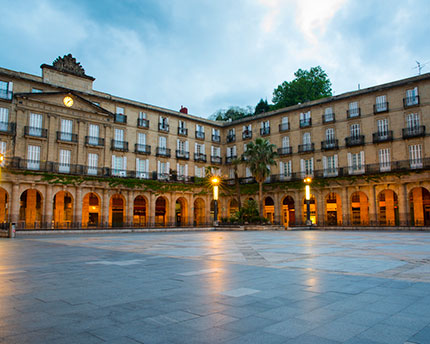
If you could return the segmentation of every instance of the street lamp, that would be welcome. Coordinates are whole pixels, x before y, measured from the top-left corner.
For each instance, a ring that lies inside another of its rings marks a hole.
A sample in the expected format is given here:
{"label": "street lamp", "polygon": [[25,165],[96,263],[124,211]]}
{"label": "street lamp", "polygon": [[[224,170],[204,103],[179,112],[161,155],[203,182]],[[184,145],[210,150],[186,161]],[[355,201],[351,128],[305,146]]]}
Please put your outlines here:
{"label": "street lamp", "polygon": [[312,223],[310,219],[310,196],[311,198],[310,189],[310,185],[312,181],[312,178],[310,177],[306,177],[304,180],[305,185],[306,183],[305,190],[305,197],[307,209],[306,221],[306,225],[310,226]]}
{"label": "street lamp", "polygon": [[210,180],[211,183],[213,187],[213,191],[214,207],[214,222],[216,226],[218,219],[218,201],[219,191],[220,177],[216,176],[213,176]]}

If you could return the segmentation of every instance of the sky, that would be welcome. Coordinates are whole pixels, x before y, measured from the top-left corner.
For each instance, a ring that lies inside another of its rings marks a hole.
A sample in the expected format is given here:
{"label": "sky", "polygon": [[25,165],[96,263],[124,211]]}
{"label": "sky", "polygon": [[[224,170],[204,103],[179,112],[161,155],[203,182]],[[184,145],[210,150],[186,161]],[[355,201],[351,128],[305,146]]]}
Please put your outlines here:
{"label": "sky", "polygon": [[52,64],[56,57],[71,53],[81,63],[87,74],[96,78],[94,89],[130,99],[174,110],[186,105],[192,115],[208,117],[220,109],[226,109],[232,106],[255,106],[261,98],[271,101],[274,89],[283,82],[293,80],[295,71],[319,65],[325,70],[331,81],[334,94],[338,94],[379,84],[417,75],[416,61],[426,64],[421,73],[430,72],[430,0],[424,0],[169,0],[0,0],[0,38],[2,45],[0,52],[0,67],[41,75],[40,64]]}

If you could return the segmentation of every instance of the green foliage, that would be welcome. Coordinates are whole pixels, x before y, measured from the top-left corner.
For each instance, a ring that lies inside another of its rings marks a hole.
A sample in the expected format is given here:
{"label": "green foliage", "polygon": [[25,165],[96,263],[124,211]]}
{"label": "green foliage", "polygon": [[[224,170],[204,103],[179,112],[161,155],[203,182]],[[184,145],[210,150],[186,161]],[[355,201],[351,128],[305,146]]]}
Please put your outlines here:
{"label": "green foliage", "polygon": [[231,216],[233,217],[230,218],[230,222],[237,223],[251,223],[249,224],[256,223],[267,222],[267,219],[264,218],[259,216],[258,205],[256,201],[252,200],[249,200],[245,201],[241,209]]}
{"label": "green foliage", "polygon": [[257,115],[261,113],[269,112],[270,110],[270,106],[267,101],[267,100],[260,99],[259,103],[257,104],[255,108],[254,115]]}
{"label": "green foliage", "polygon": [[253,142],[247,143],[247,148],[243,155],[244,160],[246,165],[249,167],[252,174],[255,178],[258,183],[263,182],[270,174],[270,170],[268,166],[276,165],[275,158],[279,155],[275,152],[276,146],[270,143],[267,139],[262,138],[258,138]]}
{"label": "green foliage", "polygon": [[300,69],[294,74],[296,78],[289,82],[285,81],[274,90],[272,100],[275,109],[281,108],[325,97],[332,95],[331,83],[325,71],[319,66],[315,67],[311,67],[309,71]]}
{"label": "green foliage", "polygon": [[232,121],[247,117],[254,115],[254,110],[250,105],[246,108],[242,108],[237,106],[233,106],[226,110],[224,109],[219,110],[213,114],[210,118],[210,119],[218,121]]}

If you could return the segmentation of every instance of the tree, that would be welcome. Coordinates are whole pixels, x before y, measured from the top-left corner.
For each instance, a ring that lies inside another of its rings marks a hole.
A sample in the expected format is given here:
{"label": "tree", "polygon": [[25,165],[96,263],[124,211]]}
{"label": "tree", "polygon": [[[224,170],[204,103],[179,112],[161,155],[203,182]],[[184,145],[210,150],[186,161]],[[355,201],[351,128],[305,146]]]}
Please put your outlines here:
{"label": "tree", "polygon": [[254,115],[258,115],[258,114],[270,111],[270,106],[267,101],[267,100],[260,99],[259,103],[257,104],[255,108]]}
{"label": "tree", "polygon": [[232,106],[227,110],[223,109],[219,110],[212,115],[211,114],[210,119],[218,121],[232,121],[240,119],[245,117],[252,116],[254,113],[254,109],[250,106],[245,107],[247,108],[243,108],[236,106]]}
{"label": "tree", "polygon": [[263,183],[266,178],[270,175],[270,166],[276,165],[275,157],[277,157],[277,153],[273,150],[277,147],[273,144],[272,144],[267,140],[263,138],[257,138],[255,142],[251,142],[247,144],[247,150],[242,154],[246,164],[259,185],[259,203],[260,217],[263,213]]}
{"label": "tree", "polygon": [[241,209],[241,195],[239,179],[238,172],[238,167],[243,163],[242,159],[238,158],[236,158],[232,160],[232,164],[234,171],[234,177],[236,189],[238,205],[239,212]]}
{"label": "tree", "polygon": [[294,74],[296,78],[289,82],[285,81],[274,90],[272,100],[275,109],[281,108],[325,97],[332,95],[331,83],[325,71],[319,66],[315,67],[311,67],[309,71],[300,69]]}

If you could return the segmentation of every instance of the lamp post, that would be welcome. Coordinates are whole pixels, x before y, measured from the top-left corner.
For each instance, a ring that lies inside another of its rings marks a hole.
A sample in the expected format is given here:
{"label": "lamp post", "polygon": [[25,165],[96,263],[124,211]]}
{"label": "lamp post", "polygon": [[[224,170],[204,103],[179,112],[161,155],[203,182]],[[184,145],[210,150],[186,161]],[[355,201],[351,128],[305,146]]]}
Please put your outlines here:
{"label": "lamp post", "polygon": [[312,223],[310,219],[310,195],[311,197],[310,190],[310,185],[312,181],[312,179],[311,177],[307,177],[304,179],[305,187],[305,196],[307,213],[306,216],[306,225],[311,226],[312,224]]}
{"label": "lamp post", "polygon": [[213,187],[213,191],[214,207],[214,224],[217,225],[218,223],[218,202],[219,190],[220,178],[217,176],[213,176],[210,180],[211,183]]}

